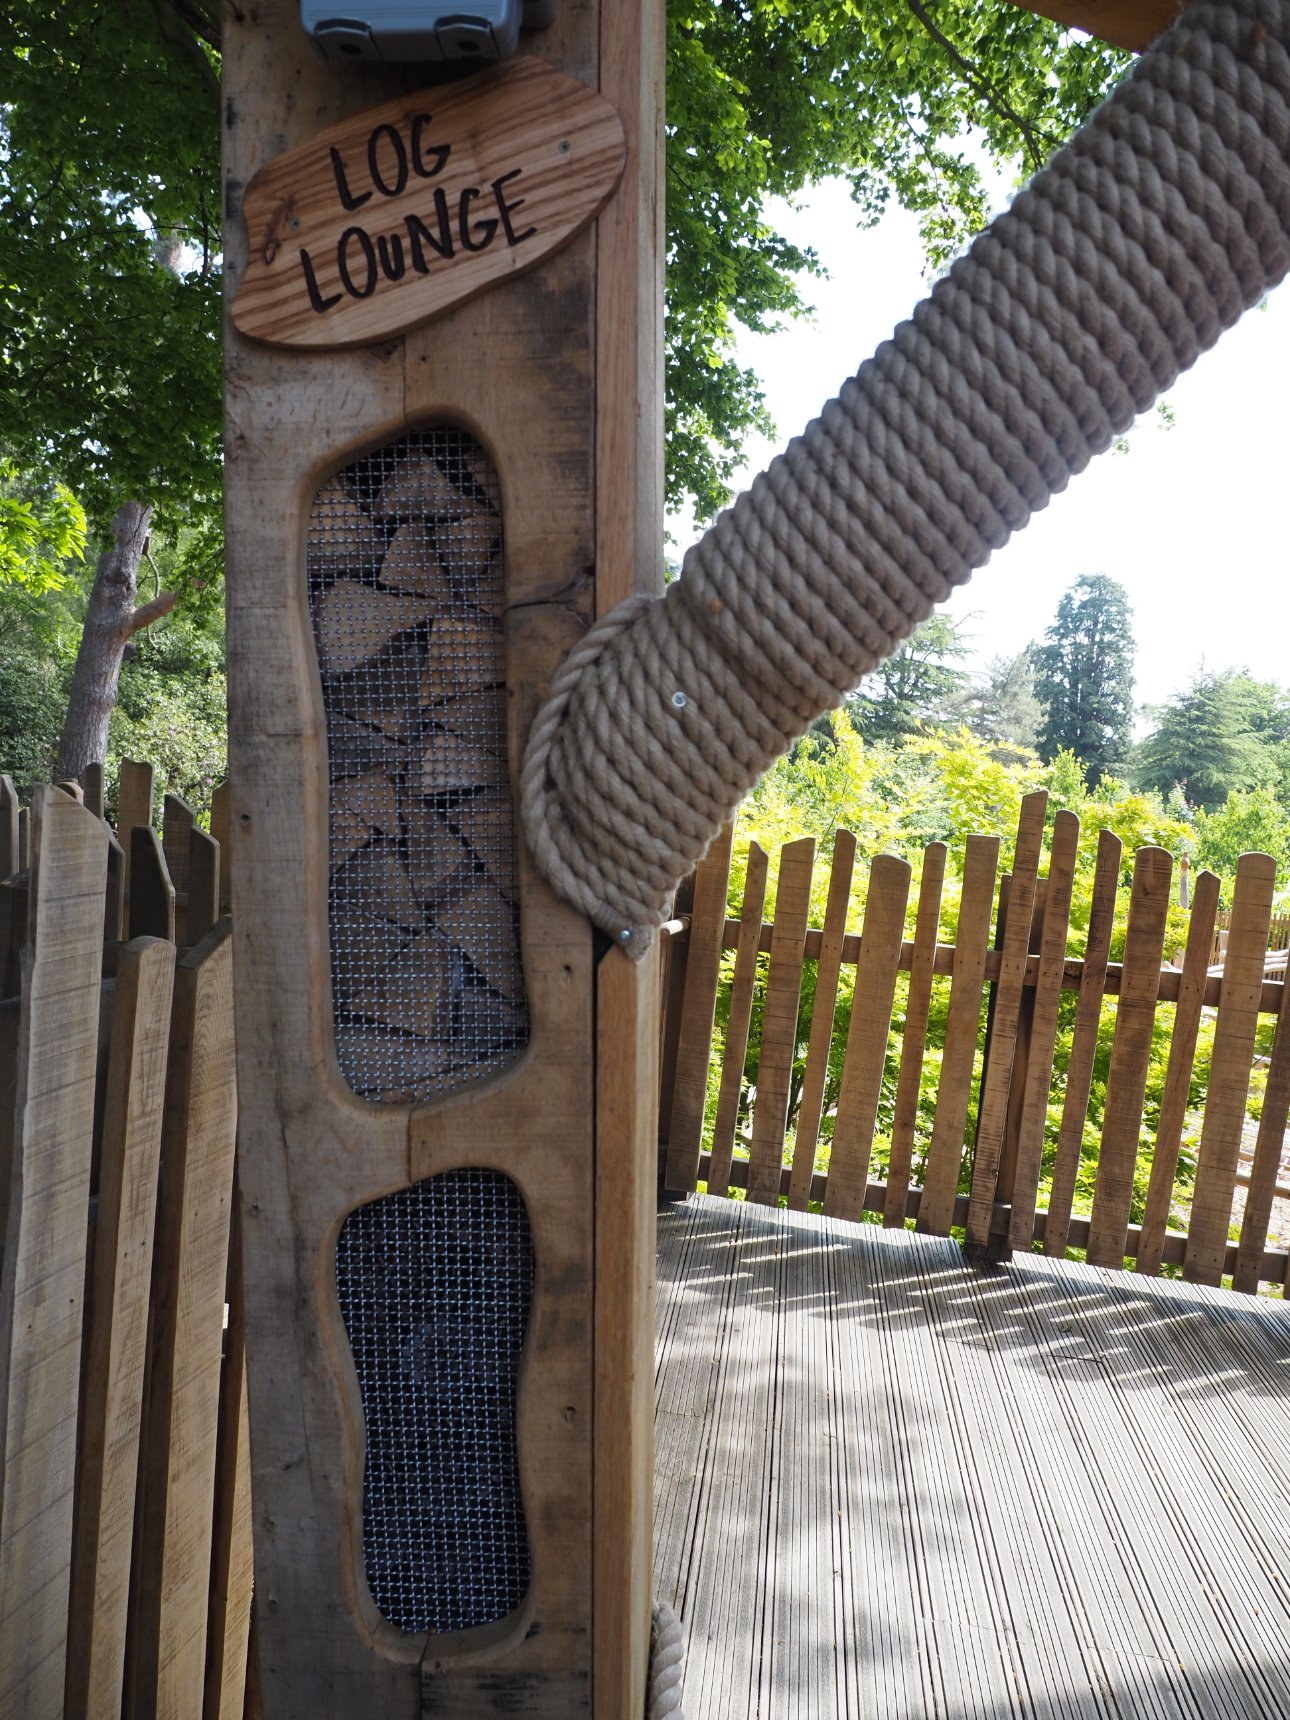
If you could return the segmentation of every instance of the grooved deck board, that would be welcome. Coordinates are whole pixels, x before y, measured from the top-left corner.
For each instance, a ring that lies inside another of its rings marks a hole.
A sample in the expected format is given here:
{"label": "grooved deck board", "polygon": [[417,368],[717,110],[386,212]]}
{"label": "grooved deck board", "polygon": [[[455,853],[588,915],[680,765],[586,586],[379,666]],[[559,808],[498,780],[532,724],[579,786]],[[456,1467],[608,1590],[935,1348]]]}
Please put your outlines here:
{"label": "grooved deck board", "polygon": [[954,1241],[705,1196],[659,1214],[655,1593],[678,1608],[687,1632],[686,1720],[924,1720],[1279,1720],[1290,1711],[1290,1586],[1290,1312],[1282,1303],[1021,1254],[1006,1269],[974,1272]]}

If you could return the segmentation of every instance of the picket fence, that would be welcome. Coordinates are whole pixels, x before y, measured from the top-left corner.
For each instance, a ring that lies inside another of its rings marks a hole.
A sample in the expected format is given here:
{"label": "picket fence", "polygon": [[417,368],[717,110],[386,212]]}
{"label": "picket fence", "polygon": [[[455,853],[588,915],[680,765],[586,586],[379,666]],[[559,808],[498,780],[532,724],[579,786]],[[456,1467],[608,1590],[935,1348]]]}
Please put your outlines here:
{"label": "picket fence", "polygon": [[241,1720],[247,1703],[252,1563],[245,1373],[234,1193],[235,1086],[230,923],[222,914],[220,853],[227,797],[217,793],[213,836],[204,833],[183,801],[167,795],[161,840],[152,827],[153,770],[130,763],[122,767],[116,833],[103,820],[103,770],[92,767],[84,782],[37,789],[30,814],[0,777],[0,1209],[5,1222],[0,1301],[0,1715],[18,1720],[151,1720]]}
{"label": "picket fence", "polygon": [[[1024,799],[1011,874],[999,875],[1000,839],[976,834],[965,841],[961,899],[952,941],[940,941],[946,845],[934,842],[923,857],[911,940],[907,935],[912,872],[905,860],[881,855],[871,863],[859,936],[846,926],[857,844],[845,830],[835,835],[823,926],[808,926],[815,839],[790,842],[781,851],[774,924],[762,923],[769,857],[751,845],[739,919],[726,916],[731,840],[727,829],[696,874],[673,923],[661,1063],[661,1178],[667,1192],[746,1190],[747,1198],[857,1220],[866,1214],[941,1235],[961,1226],[969,1252],[996,1258],[1037,1246],[1051,1256],[1079,1248],[1091,1263],[1152,1273],[1176,1264],[1188,1280],[1253,1292],[1266,1283],[1286,1291],[1288,1251],[1267,1245],[1290,1104],[1290,1027],[1281,1021],[1286,980],[1264,976],[1276,870],[1269,856],[1248,853],[1239,861],[1222,972],[1209,971],[1220,891],[1213,873],[1194,878],[1185,951],[1178,967],[1163,959],[1174,864],[1165,850],[1144,847],[1133,859],[1123,960],[1109,960],[1125,856],[1114,834],[1098,834],[1090,920],[1082,956],[1069,956],[1071,900],[1081,833],[1075,814],[1058,810],[1046,838],[1047,794]],[[1074,1210],[1105,999],[1115,999],[1113,1039],[1090,1211]],[[836,1094],[827,1171],[815,1169],[842,967],[854,967],[854,997]],[[1214,1034],[1194,1178],[1179,1172],[1201,1016],[1214,1012]],[[933,1119],[927,1126],[919,1103],[929,1015],[935,986],[948,987],[948,1008]],[[1278,1022],[1249,1170],[1247,1108],[1260,1015]],[[1158,1018],[1170,1032],[1165,1081],[1153,1127],[1144,1120],[1148,1066]],[[705,1118],[718,989],[725,986],[726,1022],[713,1115]],[[870,1177],[883,1083],[892,1105],[885,1181]],[[1064,1075],[1053,1076],[1062,997],[1074,997],[1073,1039]],[[815,969],[810,1022],[798,1023],[804,973]],[[745,1069],[755,1008],[761,1016],[757,1067]],[[1140,1154],[1151,1164],[1145,1194],[1134,1195]],[[1244,1194],[1238,1237],[1229,1238],[1238,1186]],[[1189,1209],[1185,1230],[1169,1228],[1175,1205]],[[902,1019],[896,1009],[899,975],[907,974]],[[1049,1130],[1050,1107],[1060,1102],[1060,1124]]]}

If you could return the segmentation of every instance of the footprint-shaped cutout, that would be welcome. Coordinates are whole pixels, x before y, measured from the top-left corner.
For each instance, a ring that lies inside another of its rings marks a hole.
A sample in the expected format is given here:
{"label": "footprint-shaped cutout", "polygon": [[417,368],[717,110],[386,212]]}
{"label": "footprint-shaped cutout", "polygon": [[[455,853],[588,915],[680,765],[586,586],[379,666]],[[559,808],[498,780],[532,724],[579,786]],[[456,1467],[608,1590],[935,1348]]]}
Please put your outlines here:
{"label": "footprint-shaped cutout", "polygon": [[307,555],[308,596],[323,693],[329,756],[329,918],[334,1027],[340,1071],[357,1095],[386,1103],[414,1103],[448,1091],[510,1063],[529,1040],[528,1008],[520,958],[512,801],[507,763],[502,618],[504,603],[502,513],[497,475],[481,445],[458,428],[437,428],[409,434],[348,465],[321,488],[310,512]]}
{"label": "footprint-shaped cutout", "polygon": [[534,1282],[534,1258],[527,1209],[517,1185],[502,1173],[465,1168],[441,1174],[354,1210],[340,1227],[336,1283],[356,1369],[366,1429],[362,1522],[365,1573],[377,1609],[395,1627],[417,1633],[464,1630],[506,1618],[520,1606],[530,1582],[530,1552],[519,1479],[516,1432],[517,1380]]}

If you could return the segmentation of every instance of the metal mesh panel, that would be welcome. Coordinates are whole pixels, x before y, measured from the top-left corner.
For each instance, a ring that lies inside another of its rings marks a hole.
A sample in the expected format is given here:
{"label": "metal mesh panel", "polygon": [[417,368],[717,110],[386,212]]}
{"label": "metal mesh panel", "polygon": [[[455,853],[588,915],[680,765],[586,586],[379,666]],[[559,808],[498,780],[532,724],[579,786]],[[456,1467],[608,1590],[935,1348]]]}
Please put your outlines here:
{"label": "metal mesh panel", "polygon": [[503,582],[500,494],[495,472],[479,444],[460,430],[437,429],[409,435],[348,466],[321,489],[310,514],[307,557],[308,591],[327,724],[330,790],[330,947],[337,1053],[342,1074],[360,1096],[387,1102],[415,1103],[508,1063],[528,1041],[528,1015],[518,942],[513,823],[506,750],[502,630]]}
{"label": "metal mesh panel", "polygon": [[378,1610],[394,1625],[411,1632],[460,1630],[505,1618],[520,1605],[530,1581],[530,1555],[518,1474],[516,1439],[517,1375],[533,1289],[534,1259],[526,1208],[516,1184],[498,1172],[472,1169],[448,1172],[359,1208],[343,1222],[337,1246],[337,1284],[362,1396],[367,1442],[363,1505],[363,1539],[366,1576]]}

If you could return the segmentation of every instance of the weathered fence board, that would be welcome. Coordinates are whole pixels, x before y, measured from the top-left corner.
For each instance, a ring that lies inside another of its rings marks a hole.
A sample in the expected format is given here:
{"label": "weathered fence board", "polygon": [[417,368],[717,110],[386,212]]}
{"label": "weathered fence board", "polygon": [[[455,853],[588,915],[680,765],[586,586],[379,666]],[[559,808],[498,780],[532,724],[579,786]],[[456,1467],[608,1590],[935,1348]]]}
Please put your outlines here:
{"label": "weathered fence board", "polygon": [[791,1209],[806,1210],[816,1154],[833,1031],[856,849],[855,836],[840,830],[835,837],[811,1018],[811,1023],[795,1137],[788,1198]]}
{"label": "weathered fence board", "polygon": [[1139,1273],[1156,1273],[1160,1268],[1188,1102],[1219,897],[1219,879],[1207,870],[1196,878],[1190,909],[1190,922],[1159,1116],[1135,1266]]}
{"label": "weathered fence board", "polygon": [[940,1084],[926,1163],[918,1229],[946,1233],[951,1225],[963,1152],[981,1015],[982,992],[1000,847],[998,838],[974,835],[967,838],[959,915],[956,936]]}
{"label": "weathered fence board", "polygon": [[1048,794],[1040,790],[1023,798],[1003,936],[999,976],[996,986],[982,1082],[966,1238],[968,1250],[979,1251],[989,1248],[1024,983]]}
{"label": "weathered fence board", "polygon": [[703,1127],[709,1057],[719,976],[724,909],[728,890],[733,825],[725,824],[696,871],[685,988],[681,1012],[668,1135],[669,1149],[664,1178],[666,1188],[683,1189],[691,1185],[696,1175]]}
{"label": "weathered fence board", "polygon": [[174,945],[149,939],[126,945],[119,953],[99,1166],[98,1197],[82,1403],[67,1694],[67,1720],[112,1720],[119,1712],[125,1654],[157,1187],[175,961]]}
{"label": "weathered fence board", "polygon": [[17,1065],[16,1119],[8,1225],[0,1287],[0,1675],[0,1715],[6,1720],[61,1720],[64,1707],[77,1425],[99,1013],[106,834],[101,824],[70,798],[47,787],[37,791],[33,832],[36,858]]}
{"label": "weathered fence board", "polygon": [[863,1210],[873,1137],[893,1009],[911,877],[908,862],[881,855],[873,862],[865,908],[853,1003],[839,1093],[825,1209],[830,1216],[854,1218]]}
{"label": "weathered fence board", "polygon": [[1141,1143],[1143,1108],[1172,878],[1172,857],[1160,848],[1145,848],[1136,857],[1124,956],[1124,976],[1118,1001],[1106,1101],[1106,1107],[1091,1218],[1088,1259],[1094,1265],[1123,1266],[1134,1178]]}
{"label": "weathered fence board", "polygon": [[768,854],[756,842],[750,844],[743,897],[744,918],[741,924],[731,988],[725,1051],[714,1126],[708,1184],[712,1193],[725,1194],[727,1190],[748,1045],[759,954],[759,935],[768,875]]}
{"label": "weathered fence board", "polygon": [[1080,826],[1076,815],[1060,810],[1055,817],[1043,918],[1038,973],[1034,991],[1014,1162],[1008,1188],[1012,1208],[1008,1247],[1029,1248],[1032,1239],[1038,1186],[1041,1174],[1047,1107],[1050,1093]]}
{"label": "weathered fence board", "polygon": [[812,837],[787,844],[781,852],[775,926],[763,1012],[761,1054],[751,1142],[748,1198],[770,1205],[778,1200],[796,1035],[815,843]]}
{"label": "weathered fence board", "polygon": [[1266,855],[1247,854],[1240,857],[1229,934],[1188,1233],[1189,1240],[1183,1275],[1190,1281],[1214,1285],[1221,1280],[1251,1068],[1275,880],[1275,863]]}
{"label": "weathered fence board", "polygon": [[[1267,857],[1246,856],[1238,869],[1226,967],[1205,971],[1219,896],[1213,874],[1198,876],[1182,967],[1164,961],[1172,878],[1172,858],[1159,848],[1138,852],[1131,889],[1121,895],[1122,844],[1108,831],[1098,834],[1083,953],[1068,953],[1074,885],[1081,869],[1079,821],[1064,810],[1052,816],[1045,868],[1045,796],[1023,802],[1013,874],[998,878],[999,839],[967,838],[953,941],[939,942],[947,850],[935,843],[923,855],[914,938],[903,938],[911,872],[904,862],[879,855],[857,888],[864,906],[861,932],[846,931],[842,904],[851,897],[855,850],[847,832],[838,834],[823,928],[805,925],[810,841],[786,846],[788,918],[762,923],[765,856],[753,845],[741,919],[723,918],[721,946],[736,951],[712,1151],[699,1153],[696,1178],[713,1192],[745,1188],[761,1203],[818,1204],[831,1216],[880,1215],[884,1224],[942,1233],[963,1225],[969,1245],[999,1257],[1014,1249],[1087,1250],[1093,1262],[1150,1271],[1185,1262],[1211,1282],[1235,1272],[1241,1289],[1286,1282],[1290,1251],[1268,1241],[1290,1102],[1290,1039],[1277,1036],[1238,1244],[1233,1239],[1232,1202],[1258,1016],[1280,1014],[1286,982],[1264,968],[1273,872]],[[1178,1166],[1203,1011],[1217,1009],[1217,1028],[1198,1175]],[[836,1093],[826,1077],[841,971],[855,964],[854,998]],[[760,1063],[748,1056],[759,954],[773,953]],[[933,1026],[940,1047],[935,1112],[928,1128],[921,1072]],[[1168,1049],[1155,1142],[1147,1123],[1150,1061],[1164,1049]],[[1109,1066],[1098,1142],[1087,1124],[1100,1041]],[[982,1070],[970,1191],[962,1192],[977,1058]],[[736,1154],[736,1122],[747,1094],[754,1112],[751,1160]],[[1204,1216],[1189,1232],[1168,1229],[1174,1201]],[[1123,961],[1109,960],[1118,906],[1127,912]],[[904,1013],[892,1038],[893,1002],[901,973],[909,974]],[[816,1013],[799,1012],[799,999],[813,962]],[[937,975],[950,977],[944,1013],[932,1009]],[[880,1104],[891,1120],[889,1143],[876,1129]],[[1076,1213],[1076,1188],[1084,1188],[1091,1209]],[[796,1122],[792,1169],[782,1159]],[[989,947],[998,894],[998,944]],[[820,1140],[827,1169],[815,1169]]]}
{"label": "weathered fence board", "polygon": [[188,1720],[201,1711],[204,1687],[219,1397],[236,1120],[230,925],[223,920],[205,941],[177,963],[171,1033],[173,1048],[166,1097],[155,1261],[150,1393],[141,1472],[143,1534],[154,1554],[140,1572],[135,1663],[133,1669],[134,1711],[142,1720]]}
{"label": "weathered fence board", "polygon": [[935,842],[925,850],[921,879],[894,1114],[883,1223],[890,1228],[904,1224],[905,1218],[926,1037],[931,1001],[947,849],[945,843]]}

